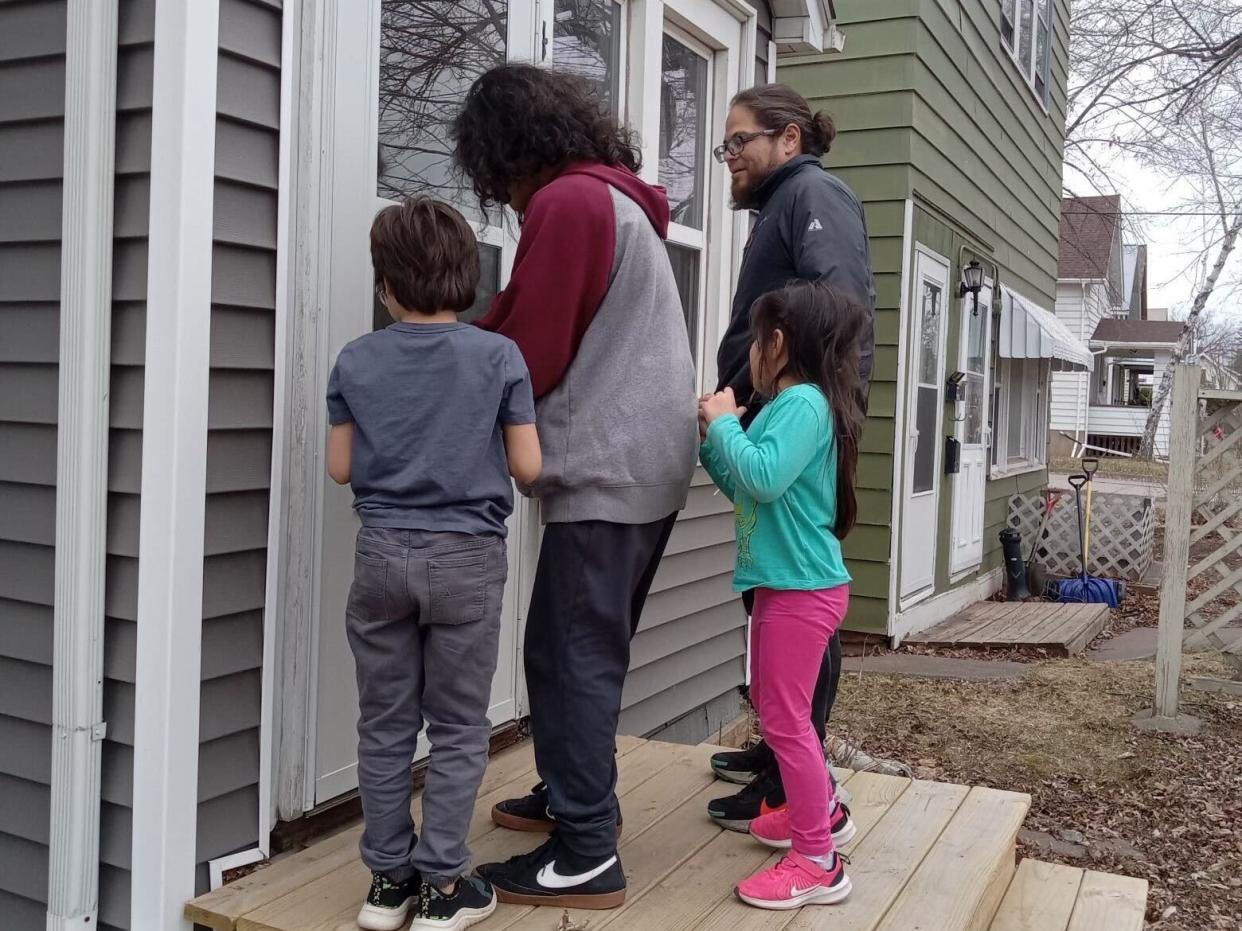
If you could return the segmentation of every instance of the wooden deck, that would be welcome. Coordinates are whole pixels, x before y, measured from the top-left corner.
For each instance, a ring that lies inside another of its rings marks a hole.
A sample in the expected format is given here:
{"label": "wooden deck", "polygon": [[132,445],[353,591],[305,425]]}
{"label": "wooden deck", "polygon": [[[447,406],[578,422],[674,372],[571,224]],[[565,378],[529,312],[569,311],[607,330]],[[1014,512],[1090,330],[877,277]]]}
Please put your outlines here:
{"label": "wooden deck", "polygon": [[[850,791],[858,835],[845,849],[855,890],[844,904],[784,912],[763,911],[745,906],[731,895],[734,884],[776,857],[747,835],[721,831],[705,815],[706,802],[732,790],[709,774],[708,759],[714,749],[621,738],[619,790],[626,822],[620,851],[630,882],[625,906],[612,911],[570,913],[573,927],[642,931],[713,929],[720,931],[803,931],[830,926],[834,931],[1056,931],[1141,931],[1147,883],[1039,864],[1015,872],[1014,839],[1030,805],[1028,796],[986,788],[944,784],[864,773],[840,773]],[[224,931],[349,931],[370,880],[356,853],[360,827],[353,827],[187,904],[186,916],[196,922]],[[529,743],[496,757],[485,778],[469,837],[476,861],[492,860],[532,849],[543,838],[492,828],[488,814],[495,801],[527,790],[535,780]],[[479,928],[553,931],[561,926],[562,911],[503,905]]]}
{"label": "wooden deck", "polygon": [[1102,604],[1077,604],[1050,602],[1004,602],[982,601],[971,605],[947,620],[925,631],[905,638],[905,642],[946,647],[968,647],[982,649],[1006,649],[1043,650],[1052,655],[1069,656],[1081,652],[1103,629],[1109,618],[1109,608]]}

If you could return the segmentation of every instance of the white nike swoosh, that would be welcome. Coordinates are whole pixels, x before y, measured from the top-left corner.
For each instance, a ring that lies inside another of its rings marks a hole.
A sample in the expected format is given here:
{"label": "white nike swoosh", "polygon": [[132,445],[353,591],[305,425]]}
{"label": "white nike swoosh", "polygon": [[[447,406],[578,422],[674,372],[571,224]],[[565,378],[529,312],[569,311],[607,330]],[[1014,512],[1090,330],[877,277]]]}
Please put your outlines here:
{"label": "white nike swoosh", "polygon": [[550,889],[563,889],[583,884],[603,874],[617,861],[616,854],[596,868],[580,874],[569,876],[558,874],[555,869],[556,861],[551,861],[540,870],[537,876],[537,881],[542,887]]}
{"label": "white nike swoosh", "polygon": [[793,898],[799,897],[815,890],[817,886],[808,887],[804,889],[799,887],[793,886],[790,891],[790,897]]}

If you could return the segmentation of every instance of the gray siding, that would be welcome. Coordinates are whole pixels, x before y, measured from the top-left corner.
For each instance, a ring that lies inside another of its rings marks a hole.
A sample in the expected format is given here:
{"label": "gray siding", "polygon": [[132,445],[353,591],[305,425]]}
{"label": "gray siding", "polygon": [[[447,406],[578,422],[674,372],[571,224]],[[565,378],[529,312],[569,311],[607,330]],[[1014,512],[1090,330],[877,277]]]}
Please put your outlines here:
{"label": "gray siding", "polygon": [[281,4],[264,0],[221,0],[218,66],[210,375],[199,777],[198,892],[207,889],[206,861],[258,843],[258,798],[263,618],[272,433],[280,96]]}
{"label": "gray siding", "polygon": [[65,0],[0,5],[0,215],[0,748],[0,906],[0,927],[20,931],[44,928],[47,891],[52,685],[56,448],[64,86]]}
{"label": "gray siding", "polygon": [[[744,682],[747,622],[739,598],[732,592],[732,574],[735,561],[733,507],[700,469],[653,584],[631,652],[631,664],[623,695],[620,732],[646,736],[730,693]],[[706,738],[710,727],[705,716],[699,740]]]}

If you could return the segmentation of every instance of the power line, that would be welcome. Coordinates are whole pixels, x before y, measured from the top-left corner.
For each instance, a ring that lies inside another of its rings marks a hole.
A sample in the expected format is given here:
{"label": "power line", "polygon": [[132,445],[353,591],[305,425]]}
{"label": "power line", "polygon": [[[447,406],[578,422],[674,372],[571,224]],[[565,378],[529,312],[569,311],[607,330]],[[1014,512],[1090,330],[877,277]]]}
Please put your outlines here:
{"label": "power line", "polygon": [[[1062,210],[1062,216],[1086,216],[1109,217],[1144,216],[1191,217],[1210,217],[1219,219],[1222,214],[1218,211],[1143,211],[1137,210],[1095,211],[1091,210],[1073,211]],[[1225,215],[1231,215],[1232,211]]]}

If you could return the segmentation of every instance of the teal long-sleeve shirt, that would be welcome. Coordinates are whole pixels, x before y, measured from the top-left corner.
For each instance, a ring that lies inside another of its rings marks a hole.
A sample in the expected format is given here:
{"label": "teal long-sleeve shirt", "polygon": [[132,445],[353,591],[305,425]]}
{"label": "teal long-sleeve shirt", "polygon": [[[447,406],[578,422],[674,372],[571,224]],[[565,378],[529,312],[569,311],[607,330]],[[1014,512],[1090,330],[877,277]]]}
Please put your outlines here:
{"label": "teal long-sleeve shirt", "polygon": [[734,504],[737,535],[737,559],[734,578],[734,590],[741,591],[762,587],[783,590],[817,590],[846,584],[851,580],[843,560],[840,542],[832,531],[836,521],[837,467],[833,438],[833,419],[824,395],[815,385],[803,384],[783,390],[762,410],[746,432],[735,415],[719,417],[710,426],[700,450],[700,461],[718,486]]}

